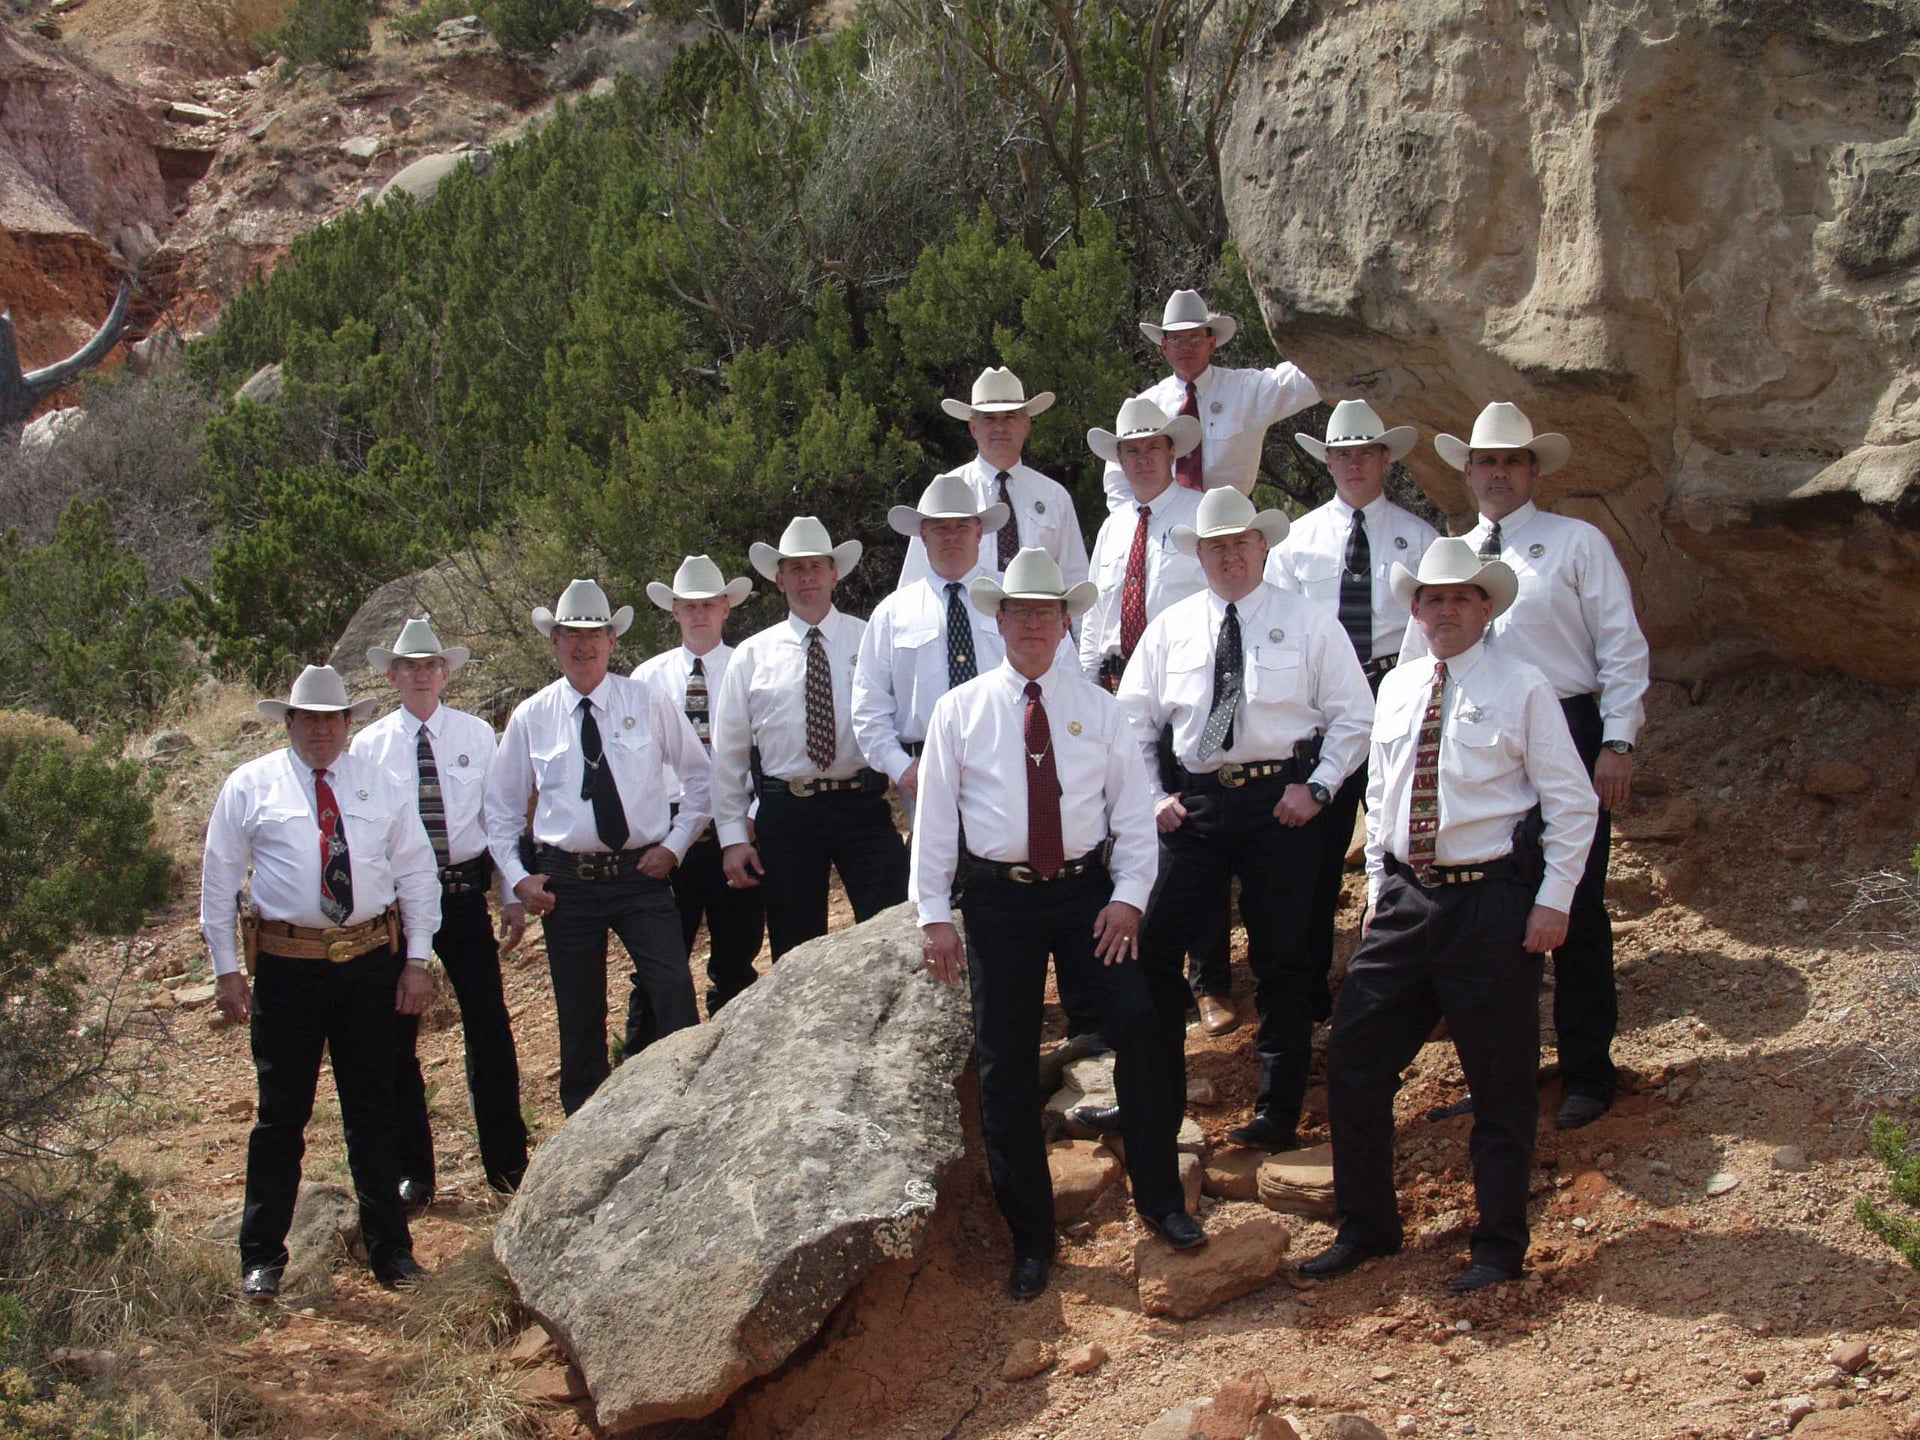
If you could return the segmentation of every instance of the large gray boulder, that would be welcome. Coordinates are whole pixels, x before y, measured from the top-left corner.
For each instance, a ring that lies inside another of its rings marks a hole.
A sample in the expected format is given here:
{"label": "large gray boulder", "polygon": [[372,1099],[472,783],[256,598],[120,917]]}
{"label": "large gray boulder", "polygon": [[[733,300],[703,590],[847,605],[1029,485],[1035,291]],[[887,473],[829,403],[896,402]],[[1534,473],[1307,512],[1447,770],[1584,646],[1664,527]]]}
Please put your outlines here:
{"label": "large gray boulder", "polygon": [[776,1368],[806,1342],[873,1265],[913,1254],[929,1221],[943,1174],[963,1153],[956,1082],[969,1054],[970,1028],[964,988],[937,984],[923,969],[912,908],[903,904],[857,927],[802,945],[709,1023],[674,1034],[630,1060],[537,1152],[521,1189],[495,1232],[494,1247],[521,1299],[557,1339],[587,1378],[601,1425],[611,1432],[713,1412],[741,1385]]}

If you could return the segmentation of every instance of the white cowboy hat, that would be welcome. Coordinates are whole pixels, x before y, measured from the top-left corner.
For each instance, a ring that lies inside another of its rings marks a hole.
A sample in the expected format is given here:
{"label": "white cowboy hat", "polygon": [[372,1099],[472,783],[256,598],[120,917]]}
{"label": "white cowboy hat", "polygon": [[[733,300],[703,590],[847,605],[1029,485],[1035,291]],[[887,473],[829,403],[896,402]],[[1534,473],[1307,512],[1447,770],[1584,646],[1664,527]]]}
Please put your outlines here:
{"label": "white cowboy hat", "polygon": [[1143,397],[1133,397],[1120,407],[1113,432],[1096,427],[1087,432],[1088,445],[1096,455],[1110,463],[1119,464],[1118,447],[1121,442],[1165,435],[1173,442],[1173,457],[1178,458],[1190,453],[1201,441],[1201,431],[1198,418],[1188,415],[1177,415],[1170,419],[1157,405]]}
{"label": "white cowboy hat", "polygon": [[1535,455],[1541,477],[1553,474],[1570,459],[1571,445],[1565,436],[1557,433],[1535,433],[1529,420],[1518,407],[1508,402],[1492,402],[1485,407],[1476,418],[1470,438],[1464,442],[1448,434],[1437,435],[1434,446],[1442,458],[1455,470],[1465,470],[1472,449],[1504,450],[1527,449]]}
{"label": "white cowboy hat", "polygon": [[829,556],[839,576],[843,578],[852,571],[863,553],[863,546],[859,540],[848,540],[835,547],[824,525],[814,516],[798,516],[788,524],[777,546],[755,541],[750,548],[750,560],[756,570],[771,582],[777,578],[781,559]]}
{"label": "white cowboy hat", "polygon": [[977,577],[969,586],[969,599],[976,609],[989,616],[996,616],[1003,600],[1064,600],[1069,618],[1081,616],[1096,602],[1099,587],[1089,580],[1068,588],[1057,562],[1042,547],[1021,548],[1006,568],[1003,583],[988,576]]}
{"label": "white cowboy hat", "polygon": [[909,537],[918,536],[925,520],[976,518],[980,520],[983,534],[993,534],[1003,527],[1010,515],[1009,506],[997,502],[981,509],[975,492],[963,475],[947,474],[935,478],[924,491],[917,506],[898,505],[891,507],[888,517],[890,526],[898,533]]}
{"label": "white cowboy hat", "polygon": [[538,606],[532,613],[533,626],[544,636],[550,636],[555,627],[588,629],[611,626],[615,637],[624,635],[632,623],[634,612],[631,606],[622,606],[618,611],[610,612],[608,600],[600,585],[592,579],[574,579],[560,597],[552,611]]}
{"label": "white cowboy hat", "polygon": [[1237,331],[1237,321],[1230,315],[1211,311],[1203,297],[1195,290],[1176,290],[1167,301],[1159,325],[1145,320],[1138,323],[1141,332],[1156,347],[1162,344],[1165,334],[1205,328],[1213,332],[1218,345],[1226,345]]}
{"label": "white cowboy hat", "polygon": [[1023,412],[1035,418],[1053,405],[1055,397],[1052,391],[1043,391],[1028,399],[1021,381],[1008,367],[984,369],[973,384],[970,403],[948,398],[941,401],[941,408],[954,419],[969,420],[985,415]]}
{"label": "white cowboy hat", "polygon": [[661,609],[671,611],[676,600],[700,600],[723,598],[731,605],[738,605],[751,590],[751,582],[745,576],[726,581],[721,570],[708,555],[686,556],[675,574],[671,586],[653,580],[645,587],[648,598]]}
{"label": "white cowboy hat", "polygon": [[1393,594],[1402,606],[1412,611],[1419,588],[1431,585],[1471,585],[1482,589],[1493,603],[1493,616],[1497,617],[1509,608],[1517,595],[1518,583],[1516,574],[1505,562],[1497,559],[1483,561],[1469,542],[1460,537],[1443,537],[1432,542],[1422,556],[1417,574],[1396,562],[1391,566],[1390,583]]}
{"label": "white cowboy hat", "polygon": [[391,648],[369,647],[366,653],[369,668],[383,673],[390,669],[397,658],[442,658],[450,675],[469,660],[471,653],[467,647],[442,647],[428,618],[406,620]]}
{"label": "white cowboy hat", "polygon": [[286,701],[263,699],[255,703],[260,714],[274,721],[283,721],[291,710],[315,712],[344,712],[350,722],[362,720],[380,704],[379,700],[372,697],[355,702],[349,700],[344,680],[332,666],[308,665],[294,683]]}
{"label": "white cowboy hat", "polygon": [[1294,439],[1300,448],[1317,460],[1326,463],[1326,450],[1379,444],[1388,448],[1392,461],[1401,461],[1417,442],[1418,432],[1414,427],[1402,425],[1387,429],[1371,406],[1362,400],[1343,400],[1336,405],[1329,419],[1324,441],[1304,433],[1296,433]]}
{"label": "white cowboy hat", "polygon": [[1271,546],[1279,544],[1289,532],[1289,521],[1282,511],[1271,509],[1256,512],[1250,499],[1231,486],[1224,486],[1204,492],[1196,512],[1194,527],[1174,526],[1169,533],[1174,549],[1187,556],[1196,556],[1200,540],[1236,535],[1251,530],[1258,530]]}

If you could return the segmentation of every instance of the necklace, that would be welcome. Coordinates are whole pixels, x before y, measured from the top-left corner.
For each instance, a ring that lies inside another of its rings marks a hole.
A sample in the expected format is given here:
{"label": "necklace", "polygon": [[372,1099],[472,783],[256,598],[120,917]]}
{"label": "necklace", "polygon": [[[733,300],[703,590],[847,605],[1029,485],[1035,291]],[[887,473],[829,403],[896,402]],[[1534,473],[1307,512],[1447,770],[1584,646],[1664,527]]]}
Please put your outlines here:
{"label": "necklace", "polygon": [[1026,752],[1030,761],[1035,768],[1040,767],[1044,761],[1047,754],[1051,747],[1051,740],[1038,752]]}

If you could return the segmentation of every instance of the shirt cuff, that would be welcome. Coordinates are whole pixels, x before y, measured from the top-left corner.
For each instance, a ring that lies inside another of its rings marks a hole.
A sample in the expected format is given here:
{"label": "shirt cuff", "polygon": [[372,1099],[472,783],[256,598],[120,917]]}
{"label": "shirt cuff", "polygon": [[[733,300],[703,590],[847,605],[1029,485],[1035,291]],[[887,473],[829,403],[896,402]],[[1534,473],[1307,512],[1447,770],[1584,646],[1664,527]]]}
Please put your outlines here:
{"label": "shirt cuff", "polygon": [[1631,744],[1636,743],[1636,727],[1625,719],[1607,721],[1603,726],[1603,742],[1622,741]]}
{"label": "shirt cuff", "polygon": [[1126,904],[1145,914],[1151,897],[1152,887],[1151,882],[1145,883],[1130,881],[1116,883],[1110,897],[1110,901]]}
{"label": "shirt cuff", "polygon": [[953,913],[950,897],[938,899],[926,899],[917,902],[919,923],[923,928],[933,924],[953,924]]}
{"label": "shirt cuff", "polygon": [[717,823],[716,827],[719,841],[723,849],[734,845],[750,843],[746,821],[734,822]]}
{"label": "shirt cuff", "polygon": [[509,864],[500,866],[503,893],[508,903],[518,902],[518,898],[515,893],[518,884],[531,874],[517,858]]}
{"label": "shirt cuff", "polygon": [[1575,885],[1549,876],[1540,886],[1534,902],[1542,907],[1570,914],[1575,891]]}
{"label": "shirt cuff", "polygon": [[1337,794],[1343,783],[1343,779],[1326,761],[1321,761],[1315,768],[1305,783],[1319,783],[1332,794]]}

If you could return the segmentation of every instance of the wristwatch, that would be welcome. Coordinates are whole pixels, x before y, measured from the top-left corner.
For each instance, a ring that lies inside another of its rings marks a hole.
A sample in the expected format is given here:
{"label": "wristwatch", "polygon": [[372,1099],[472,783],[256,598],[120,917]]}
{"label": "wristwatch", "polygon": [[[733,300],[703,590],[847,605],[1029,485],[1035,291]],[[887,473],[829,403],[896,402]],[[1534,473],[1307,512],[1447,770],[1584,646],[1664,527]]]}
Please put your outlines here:
{"label": "wristwatch", "polygon": [[1318,782],[1308,782],[1307,787],[1311,796],[1320,806],[1324,807],[1330,804],[1333,797],[1331,791],[1324,785]]}
{"label": "wristwatch", "polygon": [[1620,740],[1603,741],[1602,748],[1620,755],[1630,755],[1634,753],[1635,745],[1631,742]]}

